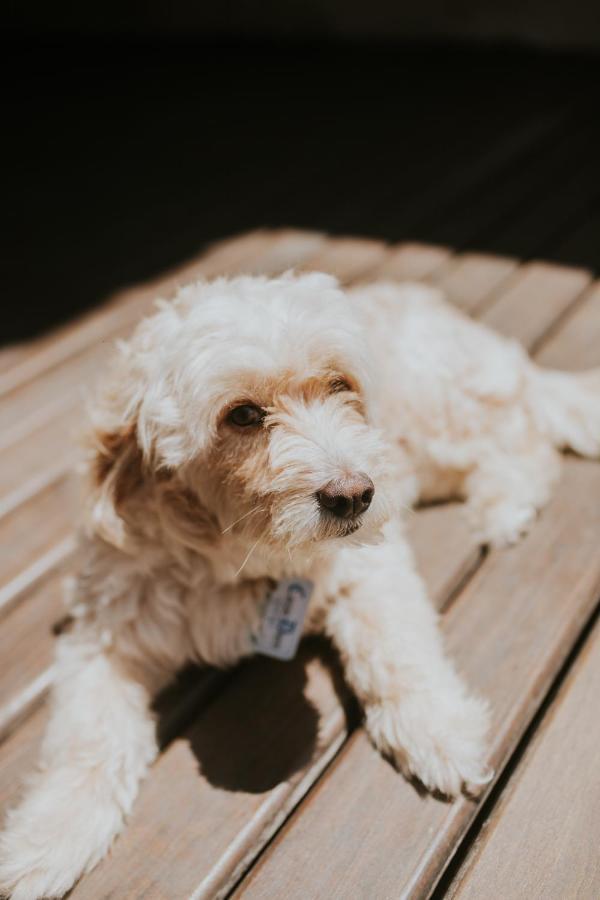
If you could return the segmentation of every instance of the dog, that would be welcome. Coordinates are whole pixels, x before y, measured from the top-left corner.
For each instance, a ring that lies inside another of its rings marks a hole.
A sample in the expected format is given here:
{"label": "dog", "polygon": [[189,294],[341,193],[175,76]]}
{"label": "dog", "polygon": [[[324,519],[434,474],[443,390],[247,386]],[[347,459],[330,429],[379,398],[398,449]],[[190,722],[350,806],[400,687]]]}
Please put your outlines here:
{"label": "dog", "polygon": [[[345,292],[331,275],[290,273],[274,279],[247,276],[186,285],[121,344],[91,413],[89,498],[81,540],[81,564],[70,603],[71,627],[57,640],[55,685],[39,765],[19,805],[10,812],[0,842],[0,890],[18,900],[62,896],[105,855],[133,807],[140,783],[158,754],[150,701],[188,661],[227,668],[258,650],[289,656],[299,633],[324,632],[338,649],[347,680],[360,702],[372,743],[408,777],[448,797],[481,791],[493,776],[486,760],[487,706],[467,689],[444,652],[436,618],[407,542],[404,511],[418,502],[461,497],[480,542],[497,547],[517,541],[547,501],[560,471],[560,449],[568,448],[589,457],[600,453],[600,371],[572,374],[539,369],[517,343],[499,336],[453,309],[435,289],[415,284],[376,283]],[[290,619],[290,609],[304,605],[305,618]]]}

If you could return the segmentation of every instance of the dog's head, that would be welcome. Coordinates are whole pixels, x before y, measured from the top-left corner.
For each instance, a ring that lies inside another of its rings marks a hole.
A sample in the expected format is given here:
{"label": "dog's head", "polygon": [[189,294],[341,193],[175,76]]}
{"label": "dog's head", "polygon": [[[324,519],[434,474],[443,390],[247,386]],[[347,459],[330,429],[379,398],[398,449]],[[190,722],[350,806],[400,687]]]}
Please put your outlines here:
{"label": "dog's head", "polygon": [[[195,519],[206,540],[227,534],[259,543],[266,549],[290,551],[356,535],[360,541],[372,540],[393,508],[394,485],[389,451],[372,420],[368,353],[354,305],[329,275],[288,275],[275,279],[248,277],[188,285],[153,317],[143,322],[129,343],[122,345],[110,386],[98,408],[96,473],[101,491],[100,509],[106,510],[107,500],[125,516],[127,501],[137,497],[138,512],[150,482],[176,504],[193,532]],[[156,506],[144,511],[147,523]]]}

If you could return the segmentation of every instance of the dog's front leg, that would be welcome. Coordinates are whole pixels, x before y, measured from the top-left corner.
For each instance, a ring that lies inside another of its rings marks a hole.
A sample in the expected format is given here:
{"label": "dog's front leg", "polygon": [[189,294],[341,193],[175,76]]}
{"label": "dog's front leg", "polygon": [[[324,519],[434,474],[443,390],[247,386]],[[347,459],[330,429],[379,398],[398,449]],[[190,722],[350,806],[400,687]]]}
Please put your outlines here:
{"label": "dog's front leg", "polygon": [[342,551],[336,569],[339,574],[326,615],[326,629],[341,652],[346,676],[364,708],[368,732],[377,748],[391,758],[408,777],[417,779],[430,790],[454,796],[466,785],[473,792],[489,781],[491,775],[485,764],[485,736],[488,718],[485,704],[469,694],[444,653],[434,610],[430,604],[422,581],[415,569],[412,553],[399,529],[389,525],[388,541],[380,545]]}
{"label": "dog's front leg", "polygon": [[157,752],[154,722],[149,709],[149,686],[128,674],[114,653],[104,649],[89,636],[70,634],[58,640],[56,674],[50,720],[42,745],[40,763],[19,806],[9,813],[6,830],[0,837],[0,894],[10,895],[16,900],[32,900],[43,897],[59,897],[66,893],[83,873],[90,870],[106,853],[132,807],[140,783]]}

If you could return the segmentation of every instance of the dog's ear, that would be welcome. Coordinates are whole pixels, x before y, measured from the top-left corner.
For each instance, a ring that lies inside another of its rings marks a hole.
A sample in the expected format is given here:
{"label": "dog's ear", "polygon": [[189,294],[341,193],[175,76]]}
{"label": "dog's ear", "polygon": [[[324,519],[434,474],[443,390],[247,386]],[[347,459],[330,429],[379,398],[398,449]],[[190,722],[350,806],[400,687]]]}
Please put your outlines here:
{"label": "dog's ear", "polygon": [[124,531],[123,512],[127,503],[139,490],[143,484],[145,466],[141,449],[138,442],[136,423],[132,423],[110,430],[95,429],[92,436],[93,442],[91,465],[92,489],[91,515],[95,531],[112,544],[122,546],[125,536]]}

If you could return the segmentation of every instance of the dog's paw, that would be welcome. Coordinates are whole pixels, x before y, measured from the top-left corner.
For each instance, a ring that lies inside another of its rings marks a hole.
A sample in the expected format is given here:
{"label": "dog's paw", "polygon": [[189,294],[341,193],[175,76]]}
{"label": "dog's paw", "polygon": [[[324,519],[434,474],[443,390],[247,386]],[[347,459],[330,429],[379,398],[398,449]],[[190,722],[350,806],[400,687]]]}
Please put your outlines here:
{"label": "dog's paw", "polygon": [[486,734],[488,727],[488,712],[486,704],[475,698],[463,695],[453,698],[423,693],[395,703],[385,703],[369,706],[366,711],[367,729],[376,747],[394,763],[409,779],[416,779],[430,791],[454,798],[463,790],[470,795],[477,796],[493,777],[493,771],[486,763]]}
{"label": "dog's paw", "polygon": [[536,519],[538,510],[532,505],[519,506],[507,501],[488,506],[478,517],[475,526],[476,535],[480,543],[498,549],[506,548],[517,543],[528,534]]}

